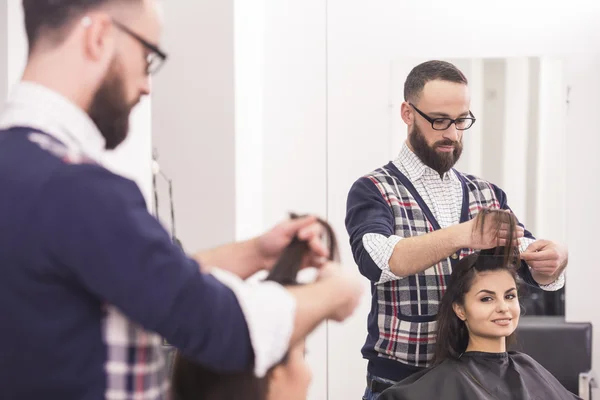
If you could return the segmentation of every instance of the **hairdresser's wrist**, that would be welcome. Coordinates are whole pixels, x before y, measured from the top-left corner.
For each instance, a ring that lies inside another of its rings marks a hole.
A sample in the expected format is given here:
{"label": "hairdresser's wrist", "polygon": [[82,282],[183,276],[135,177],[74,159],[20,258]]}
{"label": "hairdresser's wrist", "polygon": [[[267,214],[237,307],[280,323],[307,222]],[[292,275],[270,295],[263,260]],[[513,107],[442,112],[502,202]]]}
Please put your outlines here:
{"label": "hairdresser's wrist", "polygon": [[473,235],[472,220],[466,222],[450,226],[451,227],[446,228],[448,231],[448,240],[450,245],[453,249],[452,252],[456,252],[460,249],[467,248],[474,248]]}
{"label": "hairdresser's wrist", "polygon": [[549,275],[533,270],[531,270],[531,274],[534,280],[540,285],[548,285],[555,282],[557,280],[561,273]]}
{"label": "hairdresser's wrist", "polygon": [[210,267],[217,267],[231,272],[244,279],[248,278],[265,267],[265,261],[260,252],[255,239],[228,244],[212,249],[200,252],[194,255],[194,259],[199,263],[203,272],[208,272]]}
{"label": "hairdresser's wrist", "polygon": [[256,272],[267,269],[268,271],[273,266],[277,258],[277,256],[266,252],[262,243],[264,240],[263,235],[262,235],[244,242],[247,248],[246,249],[246,253],[248,258],[249,264],[253,267]]}

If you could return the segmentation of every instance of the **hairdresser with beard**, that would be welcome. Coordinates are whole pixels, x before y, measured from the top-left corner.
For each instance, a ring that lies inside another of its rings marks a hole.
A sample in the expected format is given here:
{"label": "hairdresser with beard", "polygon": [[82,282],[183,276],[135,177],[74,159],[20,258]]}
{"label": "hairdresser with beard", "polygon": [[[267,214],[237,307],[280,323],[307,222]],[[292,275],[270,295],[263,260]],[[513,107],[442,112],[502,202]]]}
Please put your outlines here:
{"label": "hairdresser with beard", "polygon": [[[358,179],[350,190],[347,201],[346,226],[355,260],[361,272],[371,283],[372,304],[368,320],[368,335],[361,352],[368,361],[365,400],[376,399],[384,389],[431,364],[436,342],[436,314],[453,268],[458,261],[475,250],[501,246],[508,232],[505,228],[498,233],[488,230],[481,234],[472,234],[474,218],[482,208],[510,210],[505,193],[494,184],[453,169],[463,150],[462,137],[475,122],[475,117],[470,110],[470,98],[467,79],[462,72],[449,62],[429,61],[416,66],[409,74],[404,85],[404,101],[401,107],[401,115],[408,128],[408,137],[396,159]],[[538,240],[520,224],[515,233],[519,239],[523,262],[518,274],[526,283],[552,291],[563,288],[568,255],[566,247],[547,240]]]}
{"label": "hairdresser with beard", "polygon": [[[0,116],[0,338],[0,399],[152,400],[168,398],[169,384],[160,342],[163,337],[194,363],[224,374],[251,370],[260,378],[324,319],[344,320],[353,312],[360,295],[362,283],[330,265],[315,284],[290,289],[273,282],[250,284],[242,280],[262,269],[270,269],[294,236],[310,244],[310,265],[321,266],[328,252],[320,240],[322,230],[314,217],[285,221],[259,237],[187,257],[150,213],[136,184],[108,171],[101,165],[104,151],[116,148],[127,136],[130,111],[150,90],[150,77],[167,57],[158,45],[162,31],[156,0],[22,0],[29,48],[28,60],[21,83],[16,86]],[[201,266],[212,267],[211,273],[201,272]]]}

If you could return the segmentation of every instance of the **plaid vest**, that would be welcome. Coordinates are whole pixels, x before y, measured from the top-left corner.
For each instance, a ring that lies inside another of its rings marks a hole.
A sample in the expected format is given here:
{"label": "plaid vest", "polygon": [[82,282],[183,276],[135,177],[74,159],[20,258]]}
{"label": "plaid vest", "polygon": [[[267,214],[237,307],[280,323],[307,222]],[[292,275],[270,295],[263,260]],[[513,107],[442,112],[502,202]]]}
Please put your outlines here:
{"label": "plaid vest", "polygon": [[[470,248],[461,250],[418,274],[376,285],[373,292],[374,302],[378,305],[377,318],[379,337],[375,344],[375,350],[378,356],[416,367],[428,367],[433,357],[436,340],[436,316],[441,299],[445,292],[454,264],[465,256],[472,253]],[[389,164],[365,176],[373,182],[391,209],[395,220],[395,234],[404,238],[424,235],[440,228],[433,215],[408,178]],[[463,186],[463,195],[461,221],[467,221],[475,217],[482,208],[500,209],[500,204],[492,184],[478,178],[455,171]]]}

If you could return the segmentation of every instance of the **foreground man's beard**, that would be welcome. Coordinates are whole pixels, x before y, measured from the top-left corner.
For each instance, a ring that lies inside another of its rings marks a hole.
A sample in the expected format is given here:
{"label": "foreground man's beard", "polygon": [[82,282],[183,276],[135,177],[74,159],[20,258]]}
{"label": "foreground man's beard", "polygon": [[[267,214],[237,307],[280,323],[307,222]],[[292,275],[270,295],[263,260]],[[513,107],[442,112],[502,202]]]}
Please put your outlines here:
{"label": "foreground man's beard", "polygon": [[[424,164],[431,168],[440,174],[440,177],[452,168],[460,158],[463,148],[462,141],[441,140],[437,142],[430,148],[425,138],[417,126],[415,124],[412,132],[409,136],[409,140],[414,152]],[[454,151],[447,153],[442,153],[435,150],[437,148],[442,146],[454,146]]]}
{"label": "foreground man's beard", "polygon": [[128,104],[124,82],[119,72],[119,64],[116,57],[112,62],[108,72],[103,82],[95,94],[89,109],[88,114],[96,125],[105,139],[105,148],[109,150],[114,149],[126,139],[128,133],[130,113],[135,104]]}

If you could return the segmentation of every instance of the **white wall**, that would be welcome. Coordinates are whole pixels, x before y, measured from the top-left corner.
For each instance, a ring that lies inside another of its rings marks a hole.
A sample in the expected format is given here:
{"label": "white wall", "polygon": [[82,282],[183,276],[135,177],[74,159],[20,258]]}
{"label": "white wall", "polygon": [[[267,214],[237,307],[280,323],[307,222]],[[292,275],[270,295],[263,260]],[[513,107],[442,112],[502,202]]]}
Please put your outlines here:
{"label": "white wall", "polygon": [[264,186],[263,181],[264,137],[264,111],[263,96],[265,81],[266,12],[266,0],[249,1],[243,0],[234,0],[234,36],[235,126],[235,166],[236,240],[243,240],[260,234],[264,228],[263,196]]}
{"label": "white wall", "polygon": [[7,34],[8,64],[7,68],[9,91],[11,85],[18,81],[24,68],[27,54],[27,43],[23,21],[23,14],[20,0],[6,0],[5,5],[8,17],[6,26]]}
{"label": "white wall", "polygon": [[[235,161],[234,42],[234,28],[233,0],[201,0],[197,1],[173,1],[163,2],[163,9],[165,26],[162,46],[169,55],[168,61],[156,76],[153,83],[152,122],[153,143],[158,152],[161,169],[173,180],[177,233],[185,248],[191,252],[230,242],[235,239],[236,204]],[[165,226],[170,227],[169,199],[166,182],[158,178],[160,218]]]}
{"label": "white wall", "polygon": [[[600,77],[597,73],[600,69],[600,54],[596,53],[591,55],[578,55],[569,64],[568,81],[571,88],[567,119],[568,139],[565,145],[567,158],[566,179],[567,228],[566,235],[570,252],[567,276],[568,285],[566,289],[566,316],[569,321],[591,321],[594,325],[594,352],[593,367],[596,371],[596,377],[600,378],[600,312],[595,296],[598,289],[597,282],[600,277],[597,254],[598,228],[600,224],[600,209],[594,200],[588,203],[588,199],[596,199],[600,197],[600,186],[595,183],[600,169],[600,159],[596,145],[600,132],[600,127],[594,124],[594,117],[600,108]],[[597,399],[600,394],[600,389],[593,392]]]}
{"label": "white wall", "polygon": [[[567,202],[567,193],[563,190],[567,181],[566,167],[567,163],[567,144],[579,141],[575,126],[581,122],[568,117],[566,107],[567,86],[582,90],[575,82],[582,77],[572,74],[571,69],[580,56],[568,60],[566,64],[556,59],[542,58],[539,67],[539,93],[538,138],[537,143],[538,149],[537,170],[542,178],[537,183],[537,203],[535,219],[538,232],[546,237],[563,242],[567,240],[571,242],[572,238],[565,234],[565,224],[571,210]],[[575,110],[586,106],[579,102],[572,102],[571,107]],[[567,208],[567,215],[557,214],[556,210],[561,210]],[[587,59],[590,64],[593,59],[593,54],[588,54]],[[588,95],[593,96],[591,87],[587,86]],[[560,73],[564,68],[568,68],[565,77]],[[588,131],[595,128],[588,126],[582,129]],[[569,282],[569,288],[576,288]],[[560,102],[552,101],[552,99],[560,99]],[[585,79],[594,79],[591,75]],[[567,304],[570,296],[567,296]],[[572,159],[577,162],[580,160]]]}
{"label": "white wall", "polygon": [[3,104],[7,95],[8,89],[8,62],[7,58],[8,54],[8,29],[6,28],[8,24],[8,7],[6,3],[0,5],[0,27],[5,27],[0,29],[0,104]]}
{"label": "white wall", "polygon": [[[327,150],[326,53],[325,38],[326,30],[325,3],[320,0],[289,1],[265,0],[266,12],[264,111],[263,163],[264,167],[263,186],[263,211],[265,228],[284,218],[289,211],[327,216]],[[327,330],[336,324],[322,324],[307,342],[307,358],[313,372],[313,382],[310,389],[309,400],[325,399],[327,392]]]}
{"label": "white wall", "polygon": [[0,104],[3,104],[6,97],[10,91],[12,85],[17,82],[25,64],[27,51],[27,46],[23,23],[23,14],[19,0],[6,0],[0,6],[0,53],[2,57],[0,60]]}
{"label": "white wall", "polygon": [[[502,173],[502,180],[498,182],[506,193],[510,193],[510,207],[522,222],[527,222],[526,207],[527,199],[526,180],[528,173],[524,173],[527,164],[528,148],[529,121],[530,109],[529,77],[530,62],[528,58],[512,58],[504,60],[505,66],[505,78],[504,83],[505,87],[504,106],[505,110],[504,117],[501,153],[503,158],[500,166]],[[554,82],[560,92],[564,88],[562,81]],[[564,110],[565,104],[561,100],[560,105]],[[536,148],[531,152],[537,152],[540,148]],[[557,76],[561,76],[560,68]],[[564,130],[559,132],[564,136]],[[486,155],[491,151],[486,151]]]}
{"label": "white wall", "polygon": [[[484,145],[486,119],[483,111],[484,105],[488,106],[484,85],[484,81],[489,74],[485,67],[485,60],[475,58],[473,59],[450,59],[449,61],[456,65],[468,78],[471,100],[471,110],[475,113],[476,123],[464,134],[463,138],[464,148],[463,154],[455,166],[459,171],[466,171],[476,176],[483,176],[483,167],[484,159],[482,150]],[[401,78],[405,79],[406,75]]]}

